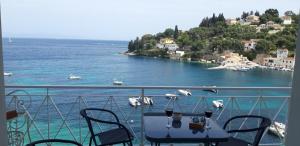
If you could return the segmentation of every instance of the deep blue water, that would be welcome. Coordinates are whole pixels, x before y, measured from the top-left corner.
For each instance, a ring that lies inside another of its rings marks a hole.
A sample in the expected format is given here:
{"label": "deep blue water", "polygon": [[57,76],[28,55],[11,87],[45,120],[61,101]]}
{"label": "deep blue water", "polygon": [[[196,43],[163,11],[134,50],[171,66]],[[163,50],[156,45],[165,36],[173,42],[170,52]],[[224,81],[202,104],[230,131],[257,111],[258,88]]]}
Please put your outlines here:
{"label": "deep blue water", "polygon": [[[279,71],[257,69],[246,72],[240,72],[224,70],[207,70],[212,66],[198,63],[186,62],[155,58],[130,56],[120,54],[120,52],[125,52],[127,49],[127,41],[76,40],[37,39],[21,39],[15,38],[12,43],[8,43],[7,39],[4,39],[4,70],[7,72],[12,72],[14,76],[5,77],[5,84],[8,85],[112,85],[113,78],[120,79],[127,85],[149,86],[151,85],[164,86],[199,86],[203,85],[228,86],[234,86],[238,87],[247,86],[291,86],[292,73]],[[71,106],[71,102],[75,102],[75,97],[62,97],[53,98],[63,112],[68,112]],[[140,91],[113,91],[109,90],[101,91],[85,91],[63,90],[54,93],[80,93],[84,94],[99,93],[121,93],[140,94]],[[198,96],[192,97],[177,101],[186,109],[191,110],[198,100]],[[118,99],[117,101],[125,113],[129,113],[136,109],[129,107],[127,97]],[[155,105],[153,106],[153,110],[161,111],[168,101],[164,98],[154,98]],[[282,100],[270,99],[268,106],[274,109],[266,111],[274,115]],[[242,109],[249,109],[256,100],[244,99],[239,101]],[[41,102],[44,97],[33,97],[33,105],[30,110],[34,111]],[[81,76],[82,80],[67,80],[68,74],[75,74]],[[104,104],[106,100],[98,101],[91,99],[90,105],[96,107],[100,104]],[[46,123],[42,124],[47,118],[47,114],[41,114],[39,119],[41,120],[40,126],[44,127]],[[269,95],[286,95],[286,93],[272,91],[267,93]],[[233,92],[223,92],[220,94],[238,94],[245,93],[245,91],[237,91]],[[132,115],[132,119],[139,121],[139,117],[138,110],[137,113]],[[285,113],[279,115],[278,121],[284,122]],[[160,91],[154,92],[162,95],[168,92],[175,92],[173,91]],[[269,136],[266,141],[279,140],[275,137]],[[207,95],[205,92],[195,92],[195,93]],[[77,111],[72,116],[79,116]],[[257,94],[252,91],[246,94]],[[135,130],[139,131],[138,125]],[[229,117],[224,117],[225,121]]]}

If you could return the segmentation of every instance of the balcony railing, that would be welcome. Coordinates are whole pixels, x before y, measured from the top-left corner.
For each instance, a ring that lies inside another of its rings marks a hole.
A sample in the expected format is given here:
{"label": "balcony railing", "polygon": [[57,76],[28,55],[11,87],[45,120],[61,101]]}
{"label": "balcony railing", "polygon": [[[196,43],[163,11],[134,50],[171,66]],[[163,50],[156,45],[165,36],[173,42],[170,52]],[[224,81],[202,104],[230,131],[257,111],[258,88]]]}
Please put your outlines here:
{"label": "balcony railing", "polygon": [[[208,109],[213,109],[213,119],[217,121],[222,126],[226,120],[233,116],[244,114],[254,114],[268,117],[273,121],[286,123],[288,105],[291,87],[219,87],[197,86],[6,86],[6,98],[7,110],[16,110],[18,114],[17,118],[8,121],[9,141],[11,145],[19,145],[40,139],[55,138],[60,138],[74,140],[87,145],[90,135],[86,123],[79,114],[80,110],[87,107],[105,108],[114,111],[135,137],[134,143],[142,145],[148,144],[144,137],[143,120],[143,113],[148,112],[163,112],[166,106],[174,106],[174,111],[187,112],[194,112],[192,113],[202,112]],[[280,145],[285,141],[283,137],[277,136],[266,132],[262,138],[261,145]],[[138,97],[150,97],[154,100],[154,105],[148,105],[142,104],[134,108],[128,104],[128,98],[133,96]],[[168,93],[174,94],[178,89],[188,89],[192,91],[193,96],[182,96],[178,95],[176,100],[173,98],[166,98],[165,94]],[[224,100],[224,108],[215,108],[211,105],[213,100]],[[243,128],[248,125],[244,121],[236,125],[231,125],[231,127]],[[99,131],[104,130],[109,127],[103,125],[98,125]],[[204,91],[202,90],[213,89],[219,91],[216,93]],[[236,134],[235,136],[242,138],[246,136]],[[248,139],[254,135],[249,135]]]}

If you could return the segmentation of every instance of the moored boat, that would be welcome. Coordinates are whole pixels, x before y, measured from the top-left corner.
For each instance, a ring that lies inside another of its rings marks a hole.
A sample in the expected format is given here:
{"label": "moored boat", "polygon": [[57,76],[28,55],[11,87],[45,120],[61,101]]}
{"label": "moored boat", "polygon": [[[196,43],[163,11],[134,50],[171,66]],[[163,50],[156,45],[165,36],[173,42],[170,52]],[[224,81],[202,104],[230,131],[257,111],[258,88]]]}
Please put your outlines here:
{"label": "moored boat", "polygon": [[113,83],[113,85],[123,85],[123,81],[118,80],[114,80]]}
{"label": "moored boat", "polygon": [[173,99],[177,99],[177,95],[176,94],[172,94],[169,93],[165,94],[166,98]]}
{"label": "moored boat", "polygon": [[213,100],[212,102],[214,107],[219,108],[223,108],[224,104],[223,105],[223,100]]}
{"label": "moored boat", "polygon": [[14,74],[11,72],[4,72],[4,76],[12,76]]}
{"label": "moored boat", "polygon": [[179,94],[186,96],[191,96],[192,94],[190,90],[184,89],[180,89],[178,90]]}
{"label": "moored boat", "polygon": [[77,80],[81,79],[81,77],[76,75],[70,74],[68,78],[70,80]]}
{"label": "moored boat", "polygon": [[205,91],[214,93],[218,93],[218,90],[216,89],[212,89],[216,87],[217,86],[203,86],[208,88],[202,90]]}
{"label": "moored boat", "polygon": [[140,101],[139,103],[139,98],[137,97],[131,97],[127,100],[129,100],[129,104],[134,107],[141,105]]}

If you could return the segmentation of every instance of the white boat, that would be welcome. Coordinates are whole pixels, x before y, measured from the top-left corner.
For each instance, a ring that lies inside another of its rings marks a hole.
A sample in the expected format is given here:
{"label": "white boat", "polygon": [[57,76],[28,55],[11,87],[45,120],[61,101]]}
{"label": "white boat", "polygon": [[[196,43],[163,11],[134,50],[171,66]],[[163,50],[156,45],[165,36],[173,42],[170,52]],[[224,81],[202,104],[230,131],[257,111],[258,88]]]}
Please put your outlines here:
{"label": "white boat", "polygon": [[70,74],[68,78],[70,80],[78,80],[82,78],[79,76],[75,76],[77,75]]}
{"label": "white boat", "polygon": [[213,100],[212,102],[214,107],[219,108],[223,108],[224,104],[223,105],[223,100]]}
{"label": "white boat", "polygon": [[[142,97],[131,97],[127,100],[129,100],[129,104],[134,107],[139,106],[141,105],[142,101]],[[149,97],[144,97],[144,102],[142,102],[146,105],[153,105],[153,99]]]}
{"label": "white boat", "polygon": [[134,107],[141,105],[141,103],[139,101],[139,97],[131,97],[127,100],[129,100],[129,104]]}
{"label": "white boat", "polygon": [[269,132],[271,132],[271,133],[276,135],[282,138],[286,137],[285,136],[285,126],[286,128],[285,124],[277,122],[273,122],[275,123],[273,124],[269,127]]}
{"label": "white boat", "polygon": [[113,85],[123,85],[123,82],[118,80],[114,80],[113,83]]}
{"label": "white boat", "polygon": [[8,72],[4,72],[4,76],[12,76],[13,74],[14,73]]}
{"label": "white boat", "polygon": [[217,86],[202,86],[206,88],[207,87],[207,89],[203,89],[203,91],[211,92],[214,93],[218,93],[218,90],[216,89],[211,89],[216,87]]}
{"label": "white boat", "polygon": [[168,93],[164,95],[166,96],[166,97],[170,99],[176,99],[177,97],[177,95],[176,94],[172,94]]}
{"label": "white boat", "polygon": [[190,90],[179,89],[179,91],[178,89],[179,94],[186,96],[191,96],[192,94]]}
{"label": "white boat", "polygon": [[[147,105],[153,105],[153,99],[149,97],[144,97],[144,102],[143,103]],[[142,97],[139,97],[139,101],[141,102],[142,101]]]}

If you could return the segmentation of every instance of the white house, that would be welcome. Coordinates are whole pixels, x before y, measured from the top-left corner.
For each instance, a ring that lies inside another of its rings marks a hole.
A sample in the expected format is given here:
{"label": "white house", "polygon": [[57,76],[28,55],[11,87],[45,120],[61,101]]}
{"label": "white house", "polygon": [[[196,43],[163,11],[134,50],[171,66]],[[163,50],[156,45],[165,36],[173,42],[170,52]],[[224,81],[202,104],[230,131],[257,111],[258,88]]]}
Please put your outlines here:
{"label": "white house", "polygon": [[228,18],[230,19],[226,19],[226,21],[225,21],[227,25],[234,25],[238,23],[238,21],[237,20],[233,18]]}
{"label": "white house", "polygon": [[259,17],[260,16],[251,15],[246,17],[246,22],[248,22],[252,24],[255,23],[259,23],[260,22]]}
{"label": "white house", "polygon": [[289,57],[288,56],[288,52],[289,54],[288,49],[277,49],[277,58],[282,58],[280,59],[285,58]]}
{"label": "white house", "polygon": [[281,18],[283,22],[282,23],[282,24],[287,25],[293,24],[292,23],[292,18],[289,16],[282,16]]}
{"label": "white house", "polygon": [[183,51],[176,51],[175,54],[177,54],[181,57],[186,53]]}
{"label": "white house", "polygon": [[249,40],[245,40],[241,42],[244,44],[244,51],[248,52],[247,51],[255,50],[256,44],[257,46],[258,39],[251,39]]}
{"label": "white house", "polygon": [[173,39],[167,38],[163,38],[165,39],[161,39],[159,44],[158,42],[156,45],[157,48],[162,49],[168,49],[170,51],[174,51],[178,49],[179,47],[175,42]]}
{"label": "white house", "polygon": [[170,51],[175,51],[180,47],[176,44],[174,43],[172,44],[165,44],[164,47],[165,48],[169,50]]}
{"label": "white house", "polygon": [[269,28],[274,27],[272,26],[276,23],[272,21],[268,21],[266,24],[267,28]]}

